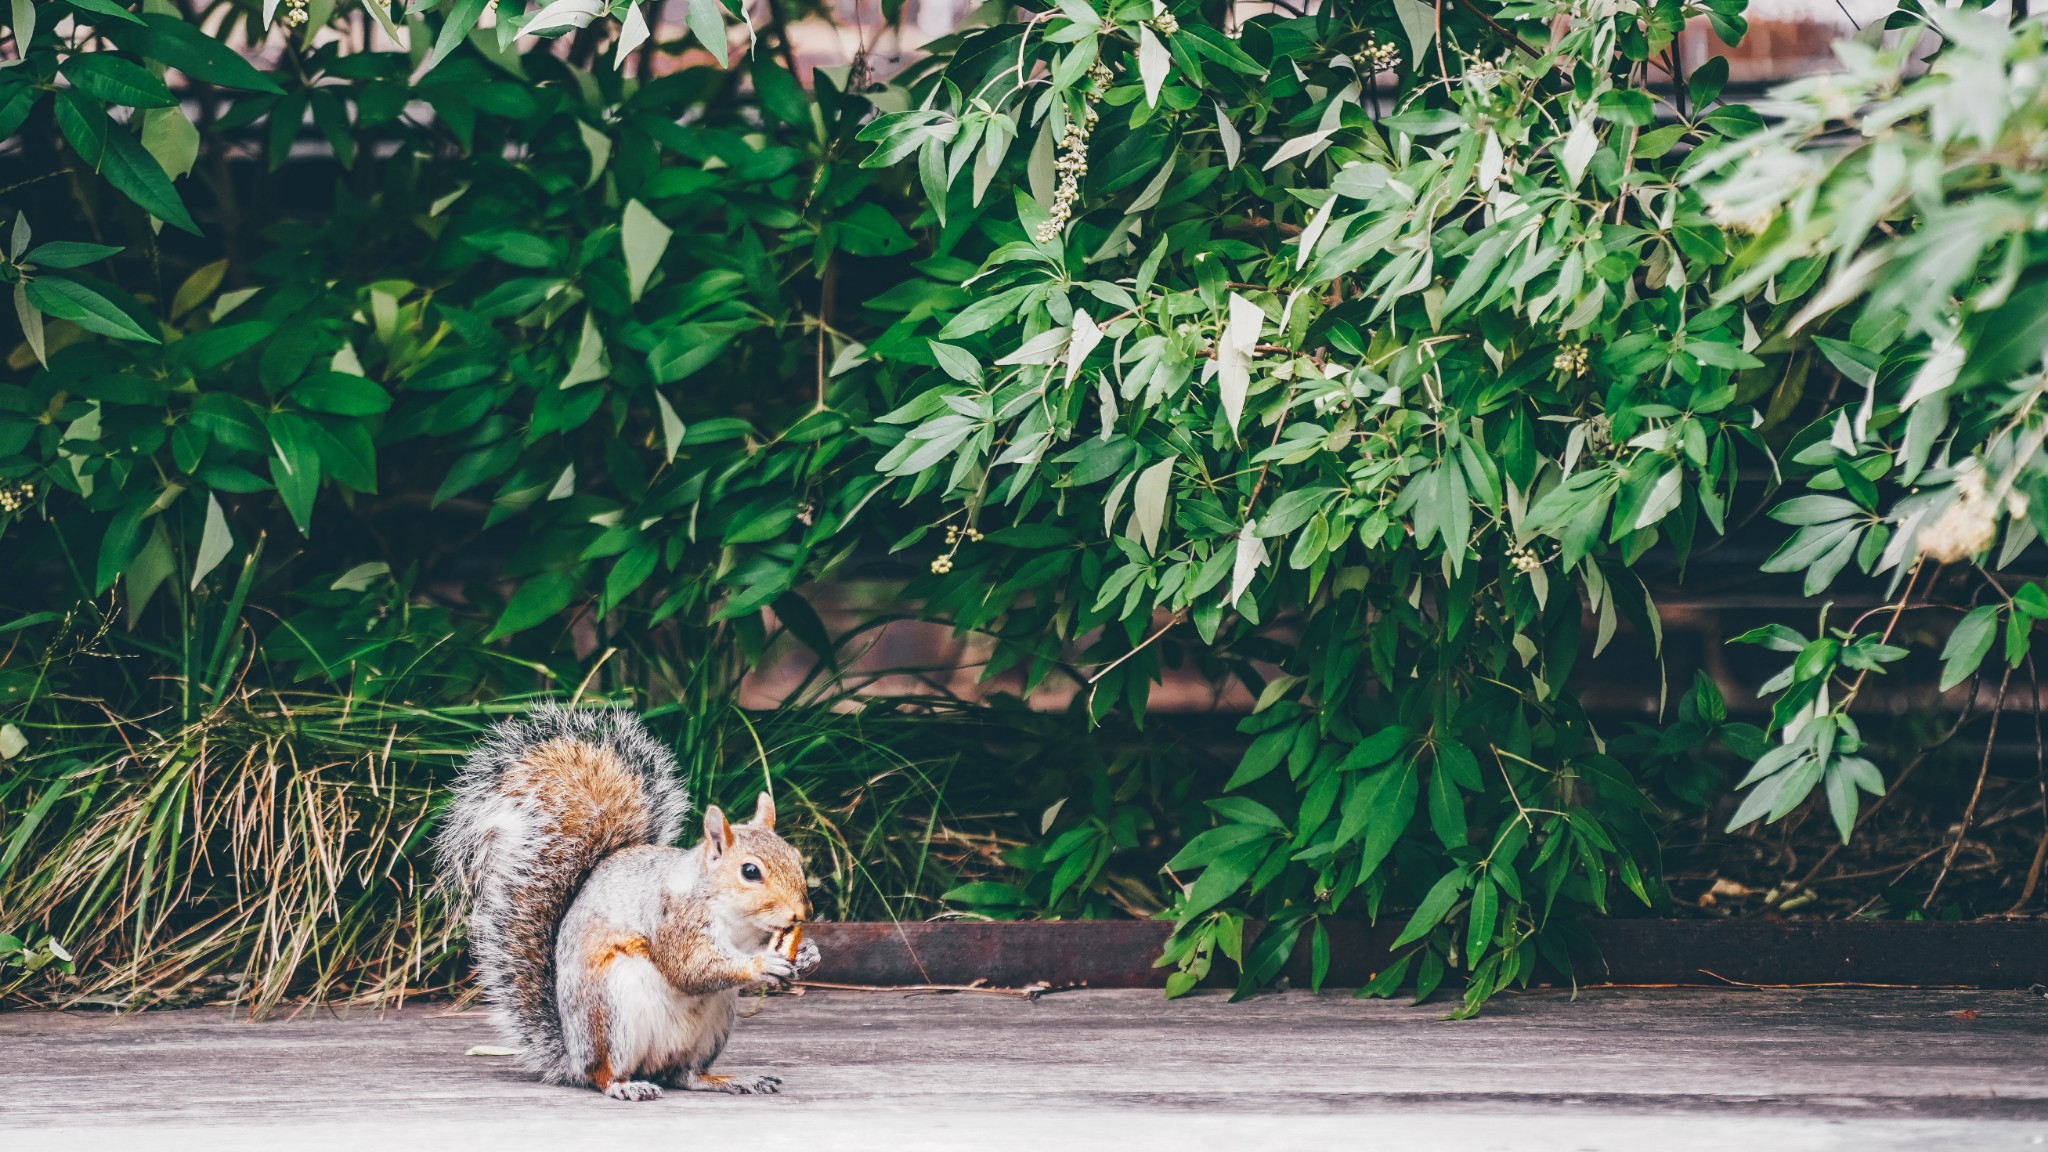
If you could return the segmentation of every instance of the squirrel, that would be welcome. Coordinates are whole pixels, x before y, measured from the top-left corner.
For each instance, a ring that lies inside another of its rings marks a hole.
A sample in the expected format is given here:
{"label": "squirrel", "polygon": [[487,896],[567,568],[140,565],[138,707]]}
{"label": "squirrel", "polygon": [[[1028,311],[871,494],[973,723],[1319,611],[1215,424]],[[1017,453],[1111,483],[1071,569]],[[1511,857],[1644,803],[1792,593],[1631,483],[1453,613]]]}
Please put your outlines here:
{"label": "squirrel", "polygon": [[471,753],[454,784],[435,844],[443,877],[470,904],[469,939],[482,991],[500,1029],[521,1048],[520,1064],[548,1083],[590,1086],[618,1100],[655,1100],[666,1087],[743,1094],[777,1092],[780,1078],[712,1075],[708,1070],[729,1038],[742,990],[785,986],[815,968],[819,951],[807,941],[789,957],[774,945],[811,915],[801,858],[775,831],[775,803],[762,792],[752,821],[733,825],[716,806],[704,810],[702,843],[694,849],[672,848],[690,805],[673,757],[630,711],[616,707],[572,709],[548,704],[500,725]]}

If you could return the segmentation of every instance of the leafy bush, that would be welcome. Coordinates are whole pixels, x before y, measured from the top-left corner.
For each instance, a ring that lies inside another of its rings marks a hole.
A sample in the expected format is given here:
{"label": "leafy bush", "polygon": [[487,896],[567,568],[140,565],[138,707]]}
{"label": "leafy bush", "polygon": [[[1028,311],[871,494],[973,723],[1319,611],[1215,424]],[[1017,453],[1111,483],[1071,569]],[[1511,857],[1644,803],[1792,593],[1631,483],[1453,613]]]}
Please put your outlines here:
{"label": "leafy bush", "polygon": [[[1650,804],[1632,768],[1609,754],[1567,687],[1579,651],[1582,592],[1597,656],[1627,615],[1656,638],[1660,622],[1633,567],[1654,548],[1683,557],[1726,524],[1739,455],[1786,463],[1822,491],[1778,504],[1773,518],[1804,527],[1763,568],[1805,572],[1813,595],[1849,565],[1874,573],[1916,556],[1955,562],[1981,555],[2014,479],[1918,492],[1881,517],[1873,486],[1893,465],[1884,427],[1902,430],[1899,482],[1913,483],[1937,441],[1955,458],[2032,461],[2041,447],[2031,406],[2042,351],[2027,274],[2035,181],[2016,176],[2038,115],[2038,26],[2010,33],[1955,16],[1974,44],[1889,101],[1912,46],[1844,48],[1852,76],[1803,81],[1760,111],[1720,101],[1726,60],[1681,61],[1677,33],[1697,15],[1732,43],[1745,31],[1738,5],[1442,7],[1348,4],[1248,18],[1230,36],[1213,9],[1136,0],[1100,8],[1070,1],[964,37],[911,84],[916,106],[868,125],[875,163],[914,162],[936,215],[979,259],[971,295],[919,327],[936,372],[882,423],[904,430],[881,467],[958,507],[946,550],[918,594],[1005,641],[999,661],[1042,675],[1061,644],[1094,637],[1093,707],[1143,709],[1146,684],[1180,644],[1203,646],[1260,689],[1250,745],[1205,831],[1173,857],[1176,988],[1190,988],[1218,950],[1237,956],[1250,914],[1268,923],[1244,964],[1243,991],[1268,980],[1306,932],[1322,972],[1326,921],[1351,903],[1410,911],[1373,993],[1467,971],[1465,1011],[1534,971],[1539,954],[1568,967],[1573,913],[1661,902]],[[1884,788],[1845,709],[1865,677],[1904,653],[1871,634],[1807,639],[1777,626],[1750,637],[1801,655],[1781,679],[1772,749],[1701,681],[1681,722],[1757,763],[1733,825],[1784,816],[1820,786],[1845,839],[1863,793]],[[1885,400],[1926,360],[1897,406],[1834,411],[1785,442],[1816,355]],[[2002,621],[2017,665],[2037,604],[1979,607],[1951,640],[1945,689],[1978,662]],[[1972,417],[1894,415],[1957,380],[1987,388]],[[1802,147],[1850,116],[1871,141],[1830,158]],[[1833,339],[1802,330],[1870,287],[1872,305]],[[1877,223],[1925,226],[1858,259]]]}

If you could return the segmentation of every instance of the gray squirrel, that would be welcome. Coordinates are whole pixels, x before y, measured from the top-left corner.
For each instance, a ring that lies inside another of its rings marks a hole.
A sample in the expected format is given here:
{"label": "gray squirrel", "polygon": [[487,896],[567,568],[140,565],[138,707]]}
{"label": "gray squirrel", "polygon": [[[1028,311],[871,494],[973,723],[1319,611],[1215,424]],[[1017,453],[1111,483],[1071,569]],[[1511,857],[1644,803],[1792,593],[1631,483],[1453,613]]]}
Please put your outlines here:
{"label": "gray squirrel", "polygon": [[673,758],[627,709],[573,709],[549,705],[500,724],[472,753],[454,785],[436,842],[442,875],[470,903],[469,940],[485,999],[500,1029],[521,1048],[521,1064],[548,1083],[590,1086],[619,1101],[658,1099],[664,1087],[743,1094],[778,1092],[779,1078],[719,1076],[707,1072],[731,1033],[743,989],[785,986],[817,966],[818,951],[806,941],[789,956],[776,946],[811,914],[801,858],[775,831],[774,801],[762,792],[752,820],[734,825],[714,806],[704,811],[704,841],[692,850],[672,847],[689,807]]}

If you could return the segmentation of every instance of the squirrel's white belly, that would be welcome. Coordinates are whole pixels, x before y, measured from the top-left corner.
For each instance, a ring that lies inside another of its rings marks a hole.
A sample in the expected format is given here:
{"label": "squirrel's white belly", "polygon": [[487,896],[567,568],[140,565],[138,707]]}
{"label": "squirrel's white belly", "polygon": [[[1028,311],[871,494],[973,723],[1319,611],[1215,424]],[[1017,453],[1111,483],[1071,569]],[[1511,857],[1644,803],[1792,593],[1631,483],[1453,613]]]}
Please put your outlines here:
{"label": "squirrel's white belly", "polygon": [[737,1009],[738,989],[729,989],[705,995],[690,995],[677,991],[647,958],[627,956],[614,960],[606,974],[609,988],[607,1028],[610,1060],[614,1074],[624,1077],[651,1075],[669,1069],[702,1070],[721,1050],[732,1029]]}

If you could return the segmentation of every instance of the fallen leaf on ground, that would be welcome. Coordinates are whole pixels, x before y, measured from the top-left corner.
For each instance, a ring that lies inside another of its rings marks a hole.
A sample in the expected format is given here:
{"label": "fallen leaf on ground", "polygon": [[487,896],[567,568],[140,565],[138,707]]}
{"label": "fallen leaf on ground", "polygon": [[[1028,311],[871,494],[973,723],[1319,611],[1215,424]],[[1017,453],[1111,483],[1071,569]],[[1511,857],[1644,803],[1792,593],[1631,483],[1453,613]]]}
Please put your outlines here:
{"label": "fallen leaf on ground", "polygon": [[1972,1009],[1965,1009],[1951,1014],[1955,1019],[1968,1021],[1977,1019],[1978,1013]]}
{"label": "fallen leaf on ground", "polygon": [[466,1055],[471,1056],[502,1057],[519,1055],[522,1049],[493,1045],[476,1045],[467,1050]]}

